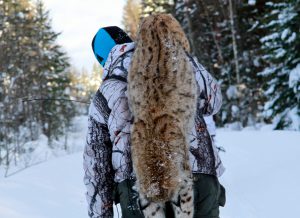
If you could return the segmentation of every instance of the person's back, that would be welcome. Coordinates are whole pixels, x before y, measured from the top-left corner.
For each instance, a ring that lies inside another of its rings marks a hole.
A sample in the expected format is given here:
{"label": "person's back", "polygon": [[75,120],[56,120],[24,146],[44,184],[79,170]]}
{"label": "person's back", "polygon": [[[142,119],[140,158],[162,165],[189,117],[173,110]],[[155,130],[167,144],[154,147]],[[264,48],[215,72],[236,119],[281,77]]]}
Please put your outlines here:
{"label": "person's back", "polygon": [[[121,203],[122,211],[124,217],[143,217],[139,207],[136,203],[137,196],[131,188],[126,192],[132,194],[126,195],[125,189],[132,186],[135,175],[132,167],[130,131],[132,116],[128,106],[127,89],[127,77],[131,59],[135,45],[134,43],[126,43],[119,45],[115,45],[106,60],[103,78],[103,82],[96,94],[90,107],[89,116],[89,126],[84,156],[85,182],[87,189],[87,198],[89,206],[89,213],[90,217],[112,217],[112,207],[113,201]],[[219,110],[221,103],[221,97],[219,88],[215,81],[202,66],[190,58],[199,88],[198,104],[194,127],[189,135],[190,147],[190,166],[195,178],[205,174],[212,175],[211,179],[215,180],[216,176],[220,176],[223,171],[222,165],[208,134],[202,114],[214,114]],[[195,203],[200,200],[195,198]],[[210,95],[210,101],[207,100]]]}

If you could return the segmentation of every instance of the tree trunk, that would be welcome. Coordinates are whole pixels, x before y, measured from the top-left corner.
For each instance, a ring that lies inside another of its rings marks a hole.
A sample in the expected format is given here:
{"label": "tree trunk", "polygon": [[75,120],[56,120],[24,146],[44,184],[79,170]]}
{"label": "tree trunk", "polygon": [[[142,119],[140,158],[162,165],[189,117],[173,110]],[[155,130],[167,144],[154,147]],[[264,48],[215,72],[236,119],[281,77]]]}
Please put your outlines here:
{"label": "tree trunk", "polygon": [[240,84],[240,74],[239,69],[238,52],[236,38],[236,32],[234,18],[233,11],[233,7],[232,0],[229,0],[229,9],[230,17],[231,31],[232,41],[234,56],[234,60],[236,75],[237,84]]}
{"label": "tree trunk", "polygon": [[209,19],[210,17],[210,16],[205,6],[205,3],[201,0],[202,7],[205,14],[206,19],[208,24],[209,25],[212,36],[214,43],[216,46],[218,54],[218,58],[222,65],[224,62],[224,60],[222,52],[221,47],[218,40],[217,41],[216,33]]}
{"label": "tree trunk", "polygon": [[196,41],[194,33],[192,26],[192,22],[190,17],[191,17],[189,13],[190,6],[190,2],[189,0],[185,0],[184,14],[188,24],[188,33],[189,37],[188,37],[190,40],[191,54],[194,55],[195,55],[195,41]]}

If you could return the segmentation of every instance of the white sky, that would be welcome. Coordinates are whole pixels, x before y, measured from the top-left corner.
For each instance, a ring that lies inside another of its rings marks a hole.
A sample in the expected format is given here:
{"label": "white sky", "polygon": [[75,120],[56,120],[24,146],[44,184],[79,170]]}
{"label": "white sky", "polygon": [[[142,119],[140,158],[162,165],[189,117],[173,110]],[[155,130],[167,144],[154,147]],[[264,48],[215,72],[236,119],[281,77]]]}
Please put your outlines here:
{"label": "white sky", "polygon": [[96,61],[91,48],[92,39],[98,29],[104,26],[110,26],[114,25],[122,27],[121,23],[123,8],[125,0],[44,0],[46,8],[50,11],[50,16],[52,19],[52,25],[55,31],[62,32],[58,39],[58,43],[63,46],[63,47],[71,58],[71,64],[80,70],[84,67],[87,71],[91,71],[93,65]]}

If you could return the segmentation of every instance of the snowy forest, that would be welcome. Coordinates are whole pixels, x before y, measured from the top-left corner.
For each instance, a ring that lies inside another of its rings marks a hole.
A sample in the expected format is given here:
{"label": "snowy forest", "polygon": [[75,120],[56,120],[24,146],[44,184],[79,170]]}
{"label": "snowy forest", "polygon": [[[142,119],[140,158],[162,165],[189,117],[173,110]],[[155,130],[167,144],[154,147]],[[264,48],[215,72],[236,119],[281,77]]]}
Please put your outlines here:
{"label": "snowy forest", "polygon": [[[150,14],[163,12],[170,13],[180,22],[190,42],[192,53],[218,80],[222,88],[223,104],[221,111],[214,118],[218,126],[239,130],[250,126],[258,129],[264,125],[272,125],[273,129],[300,130],[300,0],[281,1],[277,0],[142,0],[127,0],[124,7],[122,23],[124,28],[132,38],[136,40],[136,34],[140,20]],[[44,136],[48,147],[68,151],[68,135],[72,128],[73,117],[86,114],[90,100],[100,84],[102,69],[98,63],[94,65],[92,72],[77,69],[70,64],[69,57],[62,45],[56,42],[61,33],[53,31],[51,20],[51,15],[42,1],[18,0],[0,0],[0,165],[7,166],[18,161],[25,153],[27,158],[35,148],[29,142],[37,140],[40,136]]]}

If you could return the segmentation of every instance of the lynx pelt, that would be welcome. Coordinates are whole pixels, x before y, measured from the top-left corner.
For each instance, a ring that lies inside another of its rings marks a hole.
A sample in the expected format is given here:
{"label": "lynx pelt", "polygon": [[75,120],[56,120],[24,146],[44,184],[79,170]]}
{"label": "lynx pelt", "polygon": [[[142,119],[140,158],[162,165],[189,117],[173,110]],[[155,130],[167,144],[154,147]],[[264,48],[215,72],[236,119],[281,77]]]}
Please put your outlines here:
{"label": "lynx pelt", "polygon": [[147,17],[141,22],[136,46],[128,76],[128,90],[129,104],[134,117],[133,125],[131,131],[133,165],[137,178],[137,188],[139,192],[141,204],[145,217],[165,217],[164,210],[164,203],[171,200],[177,217],[193,217],[193,195],[191,173],[189,163],[189,146],[187,138],[187,132],[193,123],[196,106],[196,83],[192,66],[186,54],[190,50],[188,41],[180,25],[171,15],[160,14]]}

